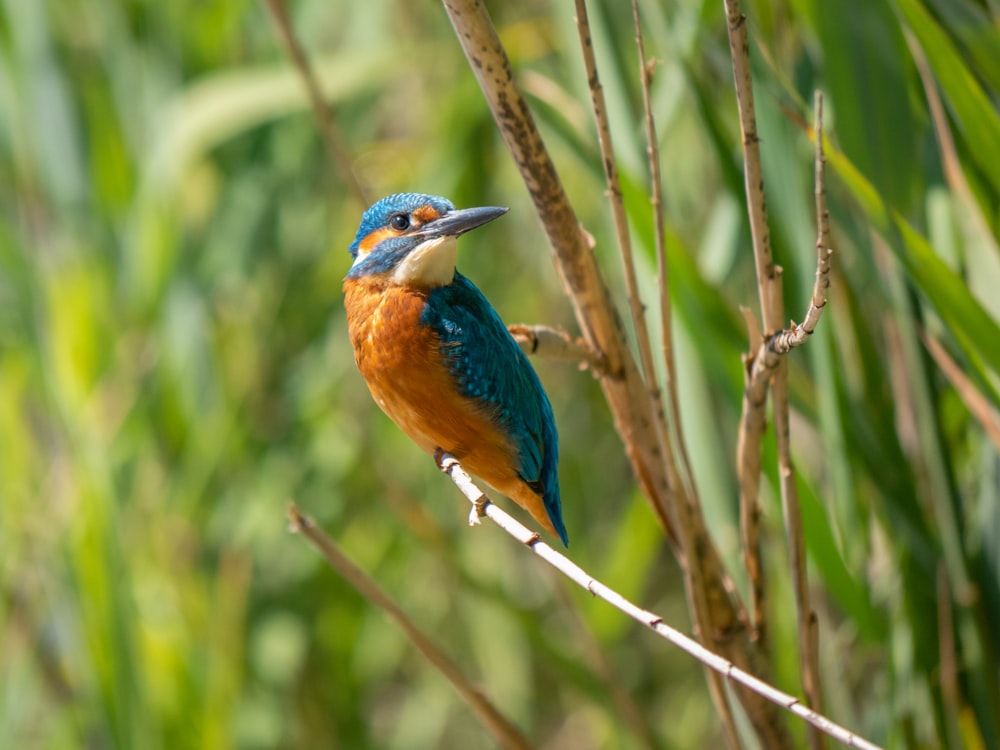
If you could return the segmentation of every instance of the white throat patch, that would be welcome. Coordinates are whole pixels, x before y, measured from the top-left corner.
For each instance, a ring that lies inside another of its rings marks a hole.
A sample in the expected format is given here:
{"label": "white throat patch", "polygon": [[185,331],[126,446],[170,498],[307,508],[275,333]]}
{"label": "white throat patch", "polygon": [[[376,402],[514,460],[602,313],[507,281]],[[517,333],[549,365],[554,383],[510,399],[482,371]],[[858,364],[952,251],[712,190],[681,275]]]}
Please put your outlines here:
{"label": "white throat patch", "polygon": [[392,273],[392,280],[399,284],[435,287],[450,284],[454,276],[457,257],[457,237],[445,236],[426,240],[411,251],[396,267]]}
{"label": "white throat patch", "polygon": [[358,266],[369,254],[368,252],[364,252],[359,249],[352,264],[352,268]]}

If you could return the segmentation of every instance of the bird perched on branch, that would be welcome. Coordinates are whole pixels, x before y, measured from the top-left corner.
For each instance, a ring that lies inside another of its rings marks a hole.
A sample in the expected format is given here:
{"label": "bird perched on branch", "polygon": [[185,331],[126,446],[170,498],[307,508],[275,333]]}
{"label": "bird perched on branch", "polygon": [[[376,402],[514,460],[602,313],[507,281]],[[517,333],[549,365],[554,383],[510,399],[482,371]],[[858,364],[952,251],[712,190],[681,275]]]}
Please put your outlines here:
{"label": "bird perched on branch", "polygon": [[438,448],[455,456],[464,467],[525,508],[544,528],[568,542],[562,518],[557,470],[558,440],[551,406],[532,366],[483,294],[456,269],[457,237],[505,214],[508,208],[490,207],[459,209],[442,197],[405,193],[388,196],[372,205],[364,214],[350,251],[354,262],[344,281],[345,303],[356,363],[378,405],[423,450],[433,455]]}

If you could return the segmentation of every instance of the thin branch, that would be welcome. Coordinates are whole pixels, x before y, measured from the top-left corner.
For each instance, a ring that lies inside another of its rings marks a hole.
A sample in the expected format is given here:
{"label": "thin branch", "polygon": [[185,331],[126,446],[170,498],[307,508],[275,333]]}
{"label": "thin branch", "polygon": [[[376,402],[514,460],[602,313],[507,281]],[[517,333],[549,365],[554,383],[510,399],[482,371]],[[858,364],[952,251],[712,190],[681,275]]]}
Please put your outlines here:
{"label": "thin branch", "polygon": [[[738,0],[725,0],[727,27],[741,129],[747,203],[764,331],[769,336],[782,328],[784,316],[783,294],[780,270],[774,265],[770,244],[760,151],[754,104],[746,17],[742,14]],[[809,599],[808,582],[798,498],[790,452],[789,409],[787,387],[787,361],[779,357],[774,367],[772,383],[773,411],[778,452],[780,490],[796,599],[801,672],[804,691],[811,705],[820,708],[818,655],[814,646],[819,639]],[[764,572],[760,562],[758,523],[760,510],[758,494],[745,495],[743,490],[749,483],[758,484],[760,479],[742,476],[741,481],[741,518],[751,525],[744,527],[745,557],[756,567],[757,579],[755,591],[753,617],[762,638],[765,621],[762,577]],[[822,137],[817,148],[817,201],[818,223],[822,233],[824,208],[820,212],[822,152]],[[739,449],[759,452],[759,436],[741,434]],[[823,750],[826,741],[818,730],[810,729],[809,738],[813,750]],[[753,462],[740,455],[738,465],[741,470]],[[744,405],[753,408],[764,401],[760,399],[756,401],[744,401]],[[817,106],[821,106],[821,100],[817,94]]]}
{"label": "thin branch", "polygon": [[[771,252],[751,79],[746,18],[741,13],[738,0],[725,0],[729,41],[741,129],[747,203],[754,255],[760,308],[765,334],[782,328],[783,312],[775,306],[775,268]],[[740,511],[744,558],[751,585],[751,615],[755,638],[762,643],[766,642],[766,616],[764,574],[761,558],[759,534],[759,441],[764,425],[763,411],[769,382],[765,382],[759,393],[750,394],[749,384],[745,389],[744,412],[738,442],[738,470],[740,474]]]}
{"label": "thin branch", "polygon": [[989,245],[991,252],[998,253],[998,247],[994,234],[965,176],[948,121],[934,78],[920,43],[909,29],[904,29],[905,37],[922,83],[939,147],[944,175],[951,190],[959,198],[959,203],[964,211],[964,216],[960,215],[958,225],[966,235],[974,234],[976,239]]}
{"label": "thin branch", "polygon": [[306,55],[294,32],[285,7],[284,0],[264,0],[274,20],[283,46],[299,73],[306,88],[328,154],[335,169],[339,171],[348,187],[362,208],[367,208],[371,202],[369,193],[354,171],[350,152],[335,125],[331,109],[324,98],[317,80]]}
{"label": "thin branch", "polygon": [[[656,453],[661,464],[665,467],[670,501],[666,506],[669,522],[667,535],[679,542],[679,558],[685,575],[685,589],[697,631],[707,638],[712,631],[712,602],[725,601],[724,607],[733,610],[728,591],[724,590],[724,572],[703,543],[709,537],[689,476],[682,480],[671,443],[655,366],[644,306],[640,295],[628,224],[614,151],[604,95],[598,71],[585,0],[576,0],[576,22],[591,98],[601,156],[630,309],[648,403],[648,418],[653,426]],[[712,699],[722,720],[729,746],[735,750],[741,747],[734,716],[721,680],[716,673],[708,671],[707,676]],[[715,598],[708,594],[716,591]]]}
{"label": "thin branch", "polygon": [[[576,21],[592,104],[612,215],[643,377],[645,382],[659,455],[665,467],[677,508],[673,515],[673,530],[680,543],[687,595],[698,632],[706,635],[711,632],[710,602],[707,593],[710,587],[722,586],[722,571],[703,571],[696,540],[707,537],[690,474],[681,477],[667,424],[663,401],[652,353],[652,345],[639,288],[629,230],[603,90],[600,80],[585,0],[576,0]],[[729,746],[735,750],[742,747],[734,718],[721,678],[710,670],[707,674],[712,699],[721,718]],[[656,142],[648,105],[648,71],[644,65],[641,38],[638,34],[641,73],[646,97],[646,120],[649,145]],[[658,219],[659,259],[663,258],[663,237],[662,214],[658,211]],[[638,31],[638,10],[632,5]],[[666,296],[661,288],[661,301]],[[678,442],[683,443],[682,436],[678,435]]]}
{"label": "thin branch", "polygon": [[607,374],[605,362],[599,355],[589,348],[583,340],[572,336],[564,331],[549,326],[513,324],[508,326],[507,330],[526,354],[552,360],[577,362],[582,367],[589,367],[598,375]]}
{"label": "thin branch", "polygon": [[[668,534],[675,535],[680,544],[680,558],[685,571],[687,592],[699,632],[704,634],[710,632],[708,615],[709,607],[700,565],[696,558],[694,525],[696,521],[686,486],[681,484],[678,468],[670,444],[643,303],[640,296],[630,235],[613,147],[605,100],[598,72],[585,0],[576,0],[576,24],[591,97],[601,156],[630,309],[647,398],[647,418],[652,422],[655,451],[659,462],[665,467],[672,501],[667,507],[669,521]],[[709,673],[712,695],[731,739],[736,740],[735,722],[718,678]]]}
{"label": "thin branch", "polygon": [[643,102],[647,147],[647,157],[650,174],[650,200],[654,221],[654,236],[661,323],[661,351],[665,367],[665,383],[669,413],[669,423],[674,429],[674,445],[681,459],[681,466],[691,488],[690,494],[697,495],[697,488],[693,480],[693,473],[682,428],[675,360],[672,337],[672,306],[669,282],[669,265],[666,252],[666,234],[663,207],[661,170],[656,129],[652,110],[650,90],[654,67],[653,61],[647,62],[640,19],[638,0],[632,0],[633,16]]}
{"label": "thin branch", "polygon": [[[461,44],[543,224],[585,340],[607,362],[607,373],[599,380],[639,484],[664,528],[668,530],[673,512],[695,515],[700,510],[688,502],[676,502],[664,465],[659,459],[655,431],[649,416],[648,393],[626,341],[623,327],[592,251],[593,241],[579,224],[536,127],[531,112],[518,87],[509,60],[482,0],[444,0],[444,5]],[[753,673],[767,668],[760,650],[749,639],[741,607],[737,606],[717,548],[702,523],[694,526],[693,548],[697,553],[696,561],[685,561],[675,538],[669,541],[682,564],[696,563],[703,572],[710,616],[709,628],[700,634],[739,667]],[[791,738],[777,708],[753,692],[737,691],[762,745],[774,750],[793,747]]]}
{"label": "thin branch", "polygon": [[613,146],[605,99],[597,67],[587,8],[585,0],[576,0],[576,24],[590,92],[601,157],[623,273],[631,317],[633,323],[641,368],[647,391],[660,460],[665,464],[674,494],[681,491],[677,466],[667,436],[665,416],[652,353],[651,341],[645,315],[645,307],[640,295],[630,234]]}
{"label": "thin branch", "polygon": [[880,750],[879,746],[859,736],[806,706],[797,698],[783,692],[736,666],[730,661],[706,648],[693,639],[664,623],[661,617],[637,606],[606,585],[598,581],[562,554],[544,542],[539,534],[524,526],[492,502],[489,498],[471,479],[454,456],[439,450],[435,456],[439,468],[448,475],[471,504],[470,525],[476,525],[484,515],[565,576],[595,596],[602,599],[687,653],[728,680],[758,694],[767,700],[799,717],[817,729],[849,747]]}
{"label": "thin branch", "polygon": [[[783,513],[796,597],[799,644],[803,688],[810,705],[817,710],[822,710],[818,645],[818,621],[811,604],[804,536],[802,527],[800,505],[790,451],[790,436],[786,379],[788,368],[779,366],[774,383],[776,436],[779,456],[779,473],[783,503]],[[803,342],[811,335],[826,305],[829,284],[830,256],[832,252],[825,189],[825,165],[823,147],[823,94],[818,90],[814,93],[815,131],[816,138],[814,190],[817,227],[817,267],[813,292],[803,325],[795,327],[797,336],[788,338],[791,345]],[[826,746],[820,733],[812,732],[810,738],[813,748],[820,750]]]}
{"label": "thin branch", "polygon": [[[797,607],[797,626],[803,687],[810,704],[819,710],[821,697],[818,646],[818,623],[811,607],[804,542],[798,496],[791,459],[786,377],[782,355],[805,342],[813,332],[826,305],[832,252],[828,212],[826,208],[822,118],[822,95],[818,90],[815,94],[815,185],[814,190],[817,227],[817,266],[812,295],[803,323],[771,335],[758,350],[748,371],[738,449],[741,472],[741,500],[748,489],[753,492],[750,522],[756,524],[759,518],[758,493],[760,464],[760,437],[762,433],[768,380],[773,378],[774,417],[779,460],[779,480],[784,520]],[[811,745],[818,750],[824,746],[823,738],[817,732],[810,732]],[[755,588],[762,585],[762,571],[758,569],[759,578],[754,582],[755,604],[764,601]],[[744,540],[751,538],[758,543],[755,530],[744,531]],[[772,293],[778,301],[781,297],[781,287],[776,285]],[[749,505],[741,504],[741,514]],[[780,269],[776,269],[776,278],[780,279]]]}
{"label": "thin branch", "polygon": [[927,350],[950,382],[970,413],[979,423],[998,451],[1000,451],[1000,417],[987,398],[949,354],[943,345],[925,331],[921,331],[921,337]]}
{"label": "thin branch", "polygon": [[[700,512],[701,505],[687,448],[679,403],[678,383],[672,335],[672,305],[669,280],[669,266],[666,249],[666,235],[662,194],[662,182],[657,134],[652,109],[651,85],[654,68],[653,62],[646,59],[638,1],[633,0],[632,7],[646,130],[647,156],[650,173],[650,200],[654,221],[654,236],[661,328],[661,352],[665,368],[664,376],[669,412],[668,426],[673,429],[673,445],[680,459],[686,489],[685,500],[693,504],[685,513],[696,514],[699,525],[695,535],[695,547],[708,535]],[[707,576],[713,576],[709,598],[715,602],[726,601],[726,606],[734,609],[737,620],[744,625],[746,621],[746,615],[737,590],[726,570],[709,559],[706,563]],[[717,609],[711,612],[714,620]],[[747,710],[753,713],[752,708],[747,705]]]}
{"label": "thin branch", "polygon": [[815,148],[815,183],[814,188],[817,229],[817,265],[811,298],[802,324],[792,323],[789,328],[778,331],[754,348],[757,354],[749,361],[747,369],[749,374],[747,392],[758,409],[762,412],[768,383],[781,356],[806,342],[815,330],[827,302],[830,283],[831,259],[833,253],[825,191],[825,159],[823,147],[822,94],[818,90],[815,95],[815,121],[814,126]]}
{"label": "thin branch", "polygon": [[301,514],[295,505],[290,505],[288,512],[290,530],[301,534],[321,552],[332,568],[336,571],[365,598],[380,609],[404,631],[411,641],[433,666],[447,678],[500,747],[512,750],[529,750],[532,746],[516,727],[505,718],[481,692],[467,680],[458,667],[427,635],[423,633],[372,579],[352,562],[326,534],[309,518]]}

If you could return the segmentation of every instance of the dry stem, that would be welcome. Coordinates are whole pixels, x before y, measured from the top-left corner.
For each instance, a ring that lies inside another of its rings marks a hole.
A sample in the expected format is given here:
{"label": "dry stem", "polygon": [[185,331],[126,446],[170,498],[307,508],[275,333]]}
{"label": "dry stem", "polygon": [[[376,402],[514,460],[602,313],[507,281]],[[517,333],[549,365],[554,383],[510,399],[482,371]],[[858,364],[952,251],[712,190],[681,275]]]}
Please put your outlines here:
{"label": "dry stem", "polygon": [[[729,40],[740,119],[748,212],[755,260],[760,308],[766,333],[781,328],[783,312],[775,307],[775,269],[771,253],[755,114],[752,92],[746,19],[740,11],[738,0],[725,0]],[[738,447],[738,469],[741,481],[740,511],[744,558],[751,586],[751,619],[755,636],[761,643],[765,642],[766,624],[765,586],[759,539],[759,507],[760,437],[763,433],[767,383],[757,392],[751,393],[749,386],[744,391],[744,415],[758,417],[753,420],[742,419]],[[744,431],[747,424],[755,429]]]}
{"label": "dry stem", "polygon": [[697,493],[682,427],[672,336],[672,307],[669,283],[669,267],[666,250],[666,235],[663,209],[662,184],[657,136],[652,110],[650,89],[654,67],[652,60],[647,62],[642,33],[638,0],[632,0],[634,26],[642,94],[647,147],[647,159],[650,172],[650,200],[654,221],[654,238],[658,277],[659,306],[661,329],[661,351],[665,368],[665,387],[669,412],[669,425],[674,428],[673,444],[679,455],[683,472],[690,488],[689,493],[695,497]]}
{"label": "dry stem", "polygon": [[[645,316],[645,308],[640,295],[629,230],[603,90],[598,72],[585,0],[576,0],[576,21],[597,130],[598,139],[633,325],[649,404],[649,418],[652,422],[659,457],[666,469],[672,497],[667,509],[672,522],[668,530],[679,542],[681,560],[685,574],[685,588],[698,632],[705,638],[711,631],[711,607],[707,592],[712,588],[721,589],[723,578],[720,567],[703,572],[696,546],[697,541],[708,536],[690,478],[681,477],[671,442],[653,357],[651,341]],[[712,698],[723,724],[730,747],[735,749],[741,746],[733,714],[721,681],[717,674],[709,672],[708,677]],[[643,69],[644,84],[649,82]],[[647,109],[647,124],[651,117]]]}
{"label": "dry stem", "polygon": [[338,169],[348,187],[363,208],[367,208],[371,202],[369,193],[355,173],[349,151],[335,125],[331,109],[324,98],[309,61],[292,28],[283,0],[265,0],[277,27],[282,44],[302,78],[326,148],[334,167]]}
{"label": "dry stem", "polygon": [[[808,340],[818,323],[826,304],[832,253],[828,215],[825,196],[825,161],[823,152],[822,109],[822,95],[816,91],[815,104],[815,205],[817,221],[817,269],[810,303],[802,324],[795,324],[772,335],[756,346],[756,355],[747,359],[747,371],[739,436],[738,459],[741,482],[741,513],[753,512],[751,517],[743,516],[745,545],[749,539],[756,540],[756,525],[759,519],[759,510],[756,500],[759,489],[760,463],[760,441],[764,428],[767,387],[775,372],[781,356]],[[763,577],[757,570],[751,570],[751,584],[754,588],[754,602],[758,607],[763,600],[763,592],[756,590],[763,585]],[[759,566],[759,557],[753,555],[753,563]],[[748,320],[753,320],[753,316],[748,314]],[[758,616],[755,609],[755,625]],[[754,527],[748,532],[748,526]]]}
{"label": "dry stem", "polygon": [[[591,240],[579,225],[513,75],[508,59],[483,3],[477,0],[445,0],[444,4],[461,43],[543,223],[587,345],[604,356],[608,373],[600,381],[637,479],[664,528],[671,528],[671,515],[686,515],[677,525],[686,524],[693,532],[694,560],[684,560],[683,551],[674,546],[680,560],[703,578],[692,583],[705,591],[709,625],[701,635],[726,654],[737,666],[755,672],[763,669],[762,654],[747,637],[745,624],[729,590],[719,554],[703,524],[696,520],[701,511],[690,502],[676,502],[666,471],[658,455],[656,430],[650,415],[648,392],[628,348],[620,320],[591,251]],[[775,749],[791,747],[791,740],[778,711],[751,691],[736,691],[764,746]]]}
{"label": "dry stem", "polygon": [[324,532],[293,505],[288,510],[291,531],[300,533],[322,553],[332,568],[336,571],[365,598],[380,609],[401,628],[431,664],[449,680],[496,742],[502,747],[511,750],[529,750],[532,746],[516,727],[505,718],[479,690],[468,681],[454,662],[425,634],[408,617],[370,577],[354,564]]}
{"label": "dry stem", "polygon": [[972,416],[979,422],[988,438],[992,441],[997,450],[1000,451],[1000,416],[987,398],[960,366],[948,353],[944,346],[925,331],[921,331],[921,338],[927,350],[955,389]]}
{"label": "dry stem", "polygon": [[[780,272],[774,265],[771,251],[751,77],[748,33],[738,0],[725,0],[730,48],[743,143],[746,193],[764,332],[769,338],[782,327],[784,315]],[[817,708],[821,705],[815,615],[811,608],[798,497],[790,454],[789,414],[787,384],[787,362],[778,356],[772,375],[773,412],[778,450],[779,480],[792,575],[796,597],[800,658],[803,686],[809,703]],[[760,559],[759,522],[759,442],[763,427],[762,409],[766,393],[766,382],[751,394],[751,383],[747,384],[739,446],[738,468],[741,472],[741,519],[743,523],[744,549],[753,592],[753,621],[762,640],[765,630],[763,570]],[[828,256],[822,236],[826,225],[822,173],[822,136],[817,139],[817,208],[820,239],[820,267]],[[821,733],[811,728],[810,741],[813,750],[824,750],[825,741]],[[751,478],[745,471],[756,471]],[[821,293],[825,303],[825,285]],[[817,286],[821,274],[817,269]]]}
{"label": "dry stem", "polygon": [[513,324],[508,326],[507,330],[526,354],[552,360],[577,362],[583,367],[589,367],[598,375],[607,374],[605,362],[580,339],[573,337],[564,331],[547,326],[535,325]]}

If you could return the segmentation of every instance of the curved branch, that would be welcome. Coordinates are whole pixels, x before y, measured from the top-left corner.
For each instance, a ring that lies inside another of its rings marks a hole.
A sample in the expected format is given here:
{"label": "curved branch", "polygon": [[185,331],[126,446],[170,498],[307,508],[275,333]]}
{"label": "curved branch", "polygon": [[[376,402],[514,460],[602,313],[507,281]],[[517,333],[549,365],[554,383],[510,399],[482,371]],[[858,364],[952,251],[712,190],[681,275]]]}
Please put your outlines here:
{"label": "curved branch", "polygon": [[367,208],[371,201],[369,192],[355,173],[349,151],[336,127],[330,107],[323,96],[318,82],[307,57],[292,28],[283,0],[265,0],[273,18],[283,45],[301,77],[317,120],[326,149],[334,165],[340,172],[348,187],[363,208]]}
{"label": "curved branch", "polygon": [[880,750],[879,746],[859,736],[806,706],[798,698],[783,692],[738,667],[727,659],[709,650],[693,639],[663,622],[661,617],[636,605],[608,586],[595,579],[565,556],[544,542],[538,533],[527,528],[492,502],[489,498],[472,480],[454,456],[438,449],[435,459],[441,471],[447,474],[472,505],[470,513],[470,525],[476,525],[484,515],[565,576],[595,596],[602,599],[682,650],[729,681],[750,690],[802,719],[815,728],[848,746],[868,750]]}
{"label": "curved branch", "polygon": [[337,572],[365,598],[380,609],[404,631],[411,641],[433,666],[449,680],[499,746],[508,750],[529,750],[532,746],[520,732],[464,675],[455,663],[425,634],[410,619],[371,578],[346,557],[334,542],[293,504],[288,510],[291,531],[302,535],[320,551],[333,569]]}
{"label": "curved branch", "polygon": [[582,368],[590,367],[597,376],[607,375],[607,366],[603,359],[588,347],[583,340],[571,336],[564,331],[544,325],[511,324],[507,326],[507,330],[526,354],[552,360],[578,362]]}

